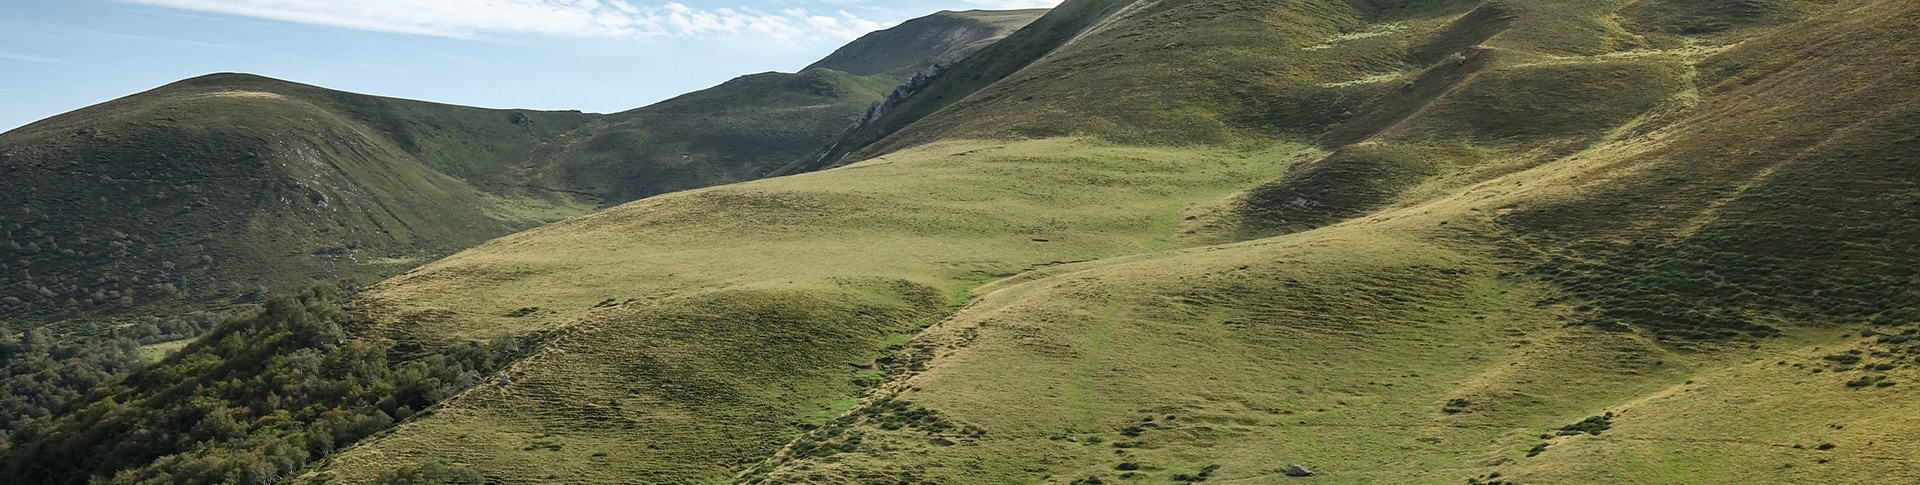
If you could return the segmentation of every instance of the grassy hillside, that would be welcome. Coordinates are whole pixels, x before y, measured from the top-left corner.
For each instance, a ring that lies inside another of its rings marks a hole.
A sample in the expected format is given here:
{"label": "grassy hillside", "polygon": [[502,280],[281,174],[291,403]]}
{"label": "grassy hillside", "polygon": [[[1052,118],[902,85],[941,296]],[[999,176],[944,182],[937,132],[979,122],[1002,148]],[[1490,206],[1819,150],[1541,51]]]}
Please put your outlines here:
{"label": "grassy hillside", "polygon": [[[1905,483],[1913,480],[1911,427],[1909,277],[1912,136],[1920,127],[1904,94],[1920,87],[1910,70],[1895,68],[1911,53],[1912,3],[1880,2],[1813,20],[1689,62],[1692,88],[1641,118],[1619,117],[1603,143],[1523,169],[1489,164],[1497,176],[1457,186],[1459,152],[1381,153],[1379,140],[1293,170],[1279,183],[1338,196],[1340,186],[1388,194],[1386,210],[1361,210],[1284,229],[1295,234],[1246,243],[1057,269],[983,287],[975,304],[916,340],[902,372],[853,411],[740,477],[747,483],[914,481],[949,483],[1172,481],[1278,482],[1291,464],[1305,464],[1340,483]],[[1498,116],[1473,115],[1436,124],[1480,136],[1502,133]],[[1441,100],[1479,109],[1498,108],[1502,101]],[[938,423],[985,431],[955,434]],[[1360,176],[1304,178],[1311,172]],[[1375,169],[1334,172],[1329,165]]]}
{"label": "grassy hillside", "polygon": [[[567,481],[945,483],[1276,480],[1291,463],[1309,464],[1337,481],[1551,483],[1721,477],[1788,483],[1834,475],[1898,482],[1900,470],[1813,468],[1762,476],[1729,472],[1770,460],[1757,455],[1703,462],[1606,444],[1643,414],[1710,416],[1685,407],[1656,410],[1647,400],[1690,390],[1689,378],[1725,382],[1759,356],[1790,357],[1772,369],[1823,370],[1806,390],[1848,401],[1850,392],[1898,392],[1893,349],[1864,349],[1843,379],[1825,371],[1849,359],[1820,357],[1858,317],[1902,314],[1885,304],[1848,313],[1758,314],[1741,299],[1673,291],[1728,292],[1638,267],[1599,263],[1583,244],[1664,232],[1607,222],[1637,212],[1608,202],[1661,200],[1602,191],[1672,187],[1671,174],[1592,179],[1594,166],[1643,163],[1638,147],[1743,146],[1700,138],[1699,129],[1754,134],[1717,105],[1774,96],[1713,87],[1736,77],[1785,79],[1834,69],[1779,70],[1798,44],[1887,53],[1849,61],[1896,66],[1900,15],[1837,9],[1789,29],[1720,30],[1667,49],[1604,20],[1616,7],[1537,2],[1408,6],[1223,2],[1161,7],[1070,2],[1033,27],[985,50],[987,56],[1048,28],[1080,22],[1072,41],[889,138],[869,161],[818,174],[657,198],[597,216],[504,239],[380,285],[368,299],[383,337],[428,343],[559,328],[578,333],[515,367],[513,385],[481,387],[308,475],[349,481],[408,464],[445,460],[505,481]],[[1280,177],[1231,177],[1155,210],[1108,201],[1114,187],[1145,187],[1109,170],[1214,170],[1190,154],[1222,151],[1252,155]],[[1684,442],[1770,449],[1806,464],[1836,457],[1816,444],[1853,419],[1898,415],[1898,405],[1862,414],[1789,414],[1767,418],[1774,443],[1702,422]],[[898,347],[934,307],[905,302],[855,318],[826,302],[900,301],[886,292],[846,294],[860,278],[900,279],[952,297],[983,281],[971,305]],[[1804,281],[1843,282],[1863,264],[1900,275],[1900,255],[1839,266],[1768,259],[1764,265]],[[1120,39],[1173,34],[1153,22],[1225,22],[1179,32],[1196,44],[1192,54],[1144,55]],[[1822,109],[1811,96],[1780,116],[1816,123],[1900,105],[1869,97]],[[1834,181],[1905,178],[1890,152]],[[1854,86],[1912,90],[1901,69],[1880,69]],[[1131,218],[1124,232],[1150,243],[1118,244],[1096,235],[1111,217]],[[1880,433],[1873,457],[1910,453],[1909,444]],[[1698,160],[1680,166],[1717,171],[1713,184],[1744,171]],[[1718,206],[1697,198],[1658,205],[1684,211]],[[1199,62],[1265,64],[1264,72],[1206,67]],[[1821,145],[1803,138],[1772,153],[1801,153]],[[1008,165],[1005,156],[1045,149],[1046,156]],[[1275,22],[1252,24],[1230,12],[1262,12]],[[1876,133],[1913,133],[1913,126],[1886,121]],[[1881,135],[1874,149],[1900,151],[1899,138]],[[964,182],[943,174],[945,163],[964,163]],[[1090,198],[1101,211],[1062,218]],[[1047,186],[1044,192],[1004,191],[1006,184]],[[822,341],[853,328],[867,339]],[[443,451],[465,438],[487,445]],[[971,79],[959,67],[940,79]],[[1842,240],[1875,244],[1856,231]]]}
{"label": "grassy hillside", "polygon": [[[1117,147],[1089,141],[1053,140],[1014,145],[961,143],[937,146],[833,173],[803,175],[658,197],[490,243],[375,287],[365,297],[379,337],[431,349],[471,340],[558,330],[566,335],[510,370],[512,385],[470,390],[434,414],[340,457],[323,474],[347,484],[420,459],[445,458],[464,464],[497,464],[483,474],[584,483],[719,481],[773,451],[804,427],[826,422],[882,377],[876,365],[921,329],[938,322],[975,285],[1032,268],[1170,247],[1183,206],[1229,194],[1239,181],[1270,178],[1296,146],[1259,151],[1176,151]],[[482,446],[447,448],[454,442],[486,443]],[[708,250],[746,257],[715,259]]]}
{"label": "grassy hillside", "polygon": [[[1296,463],[1335,483],[1914,483],[1916,348],[1915,272],[1920,73],[1913,70],[1920,5],[1907,0],[1578,2],[1553,0],[1406,2],[1219,0],[1185,2],[1070,0],[1040,20],[943,72],[880,119],[851,132],[856,162],[833,170],[662,195],[486,243],[372,286],[352,302],[347,331],[403,361],[501,341],[536,342],[496,374],[297,474],[293,483],[364,483],[430,469],[494,483],[1283,483]],[[110,432],[63,418],[74,436]],[[13,451],[6,461],[32,464],[38,455]],[[1685,18],[1726,20],[1698,28]]]}

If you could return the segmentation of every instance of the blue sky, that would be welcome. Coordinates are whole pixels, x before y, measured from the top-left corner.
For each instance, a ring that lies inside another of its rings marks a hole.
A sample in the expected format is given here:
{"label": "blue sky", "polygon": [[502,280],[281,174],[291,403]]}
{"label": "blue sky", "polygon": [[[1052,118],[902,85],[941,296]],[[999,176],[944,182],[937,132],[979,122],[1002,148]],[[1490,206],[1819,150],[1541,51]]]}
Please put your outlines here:
{"label": "blue sky", "polygon": [[941,10],[1050,7],[1056,0],[117,0],[0,0],[0,132],[44,118],[190,77],[216,72],[246,72],[354,92],[496,108],[567,109],[609,113],[638,107],[749,73],[798,70],[861,34]]}

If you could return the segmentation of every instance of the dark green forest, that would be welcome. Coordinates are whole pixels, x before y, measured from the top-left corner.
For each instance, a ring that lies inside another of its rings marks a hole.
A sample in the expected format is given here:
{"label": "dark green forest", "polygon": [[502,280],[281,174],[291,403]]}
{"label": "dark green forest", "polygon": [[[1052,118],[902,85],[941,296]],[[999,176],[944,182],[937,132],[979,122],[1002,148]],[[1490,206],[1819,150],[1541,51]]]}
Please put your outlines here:
{"label": "dark green forest", "polygon": [[[480,382],[519,352],[519,342],[467,343],[444,349],[399,355],[391,345],[348,340],[343,328],[352,325],[343,305],[351,292],[326,283],[294,294],[271,298],[260,308],[219,323],[206,336],[154,365],[140,366],[135,339],[119,338],[92,346],[53,345],[45,332],[30,332],[0,348],[8,360],[14,392],[7,410],[24,412],[0,452],[0,482],[21,484],[124,483],[160,484],[273,483],[353,443],[427,411],[434,404]],[[396,470],[381,477],[388,483],[471,483],[478,477],[470,471],[440,465]]]}
{"label": "dark green forest", "polygon": [[62,411],[97,385],[142,366],[141,346],[189,339],[205,333],[230,315],[217,312],[197,312],[183,317],[165,319],[148,316],[132,324],[101,322],[75,326],[88,330],[75,334],[57,335],[45,328],[35,328],[16,334],[0,331],[0,387],[5,391],[0,400],[0,437]]}

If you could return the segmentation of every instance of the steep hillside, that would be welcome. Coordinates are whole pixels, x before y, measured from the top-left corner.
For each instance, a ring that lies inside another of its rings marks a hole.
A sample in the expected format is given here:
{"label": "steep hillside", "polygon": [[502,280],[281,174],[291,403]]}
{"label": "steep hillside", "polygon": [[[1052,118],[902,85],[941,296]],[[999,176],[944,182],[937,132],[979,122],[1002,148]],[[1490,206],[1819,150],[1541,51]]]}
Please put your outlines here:
{"label": "steep hillside", "polygon": [[[1296,463],[1335,483],[1914,483],[1920,444],[1913,406],[1920,336],[1912,262],[1920,259],[1918,59],[1920,4],[1909,0],[1564,2],[1560,1],[1070,0],[1030,26],[919,83],[840,140],[850,163],[832,170],[658,196],[495,240],[372,286],[336,315],[344,334],[423,374],[472,349],[520,341],[496,373],[441,386],[445,400],[363,398],[396,425],[299,471],[293,483],[364,483],[428,473],[491,483],[1283,483]],[[301,451],[261,438],[332,427],[323,415],[257,418],[258,395],[209,395],[163,425],[200,447],[118,475],[122,483],[188,469],[210,450],[250,450],[262,471]],[[6,469],[109,477],[80,454],[141,421],[145,403],[182,401],[186,386],[133,387],[10,445]],[[186,378],[218,361],[194,356],[153,373]],[[255,372],[262,380],[299,370],[288,356]],[[344,352],[331,342],[301,351],[312,362]]]}
{"label": "steep hillside", "polygon": [[[819,170],[843,164],[849,155],[864,148],[914,122],[1014,73],[1113,13],[1127,3],[1120,1],[1093,2],[1082,1],[1068,3],[1033,22],[1026,28],[1012,34],[1004,41],[987,46],[977,55],[962,59],[945,69],[930,72],[902,86],[868,113],[868,117],[861,120],[827,146],[782,168],[778,173],[784,175]],[[942,76],[943,71],[960,74]]]}
{"label": "steep hillside", "polygon": [[178,314],[232,302],[257,301],[266,292],[299,288],[317,279],[377,280],[485,240],[646,196],[754,179],[823,145],[895,86],[926,66],[966,55],[1018,28],[1044,11],[938,13],[856,41],[805,72],[757,74],[633,111],[609,115],[469,108],[353,94],[247,75],[224,74],[192,79],[34,124],[0,136],[0,201],[9,207],[0,217],[0,321],[15,329],[64,320]]}

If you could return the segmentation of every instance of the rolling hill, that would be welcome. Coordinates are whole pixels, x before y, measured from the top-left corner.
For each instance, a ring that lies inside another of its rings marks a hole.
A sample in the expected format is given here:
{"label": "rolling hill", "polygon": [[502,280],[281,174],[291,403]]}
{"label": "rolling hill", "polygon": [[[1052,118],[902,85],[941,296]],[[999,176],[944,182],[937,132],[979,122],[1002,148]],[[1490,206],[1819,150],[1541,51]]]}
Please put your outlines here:
{"label": "rolling hill", "polygon": [[[1022,30],[907,85],[828,148],[801,159],[797,175],[660,195],[490,241],[371,286],[334,310],[313,294],[229,330],[95,396],[91,406],[17,436],[4,455],[8,479],[77,483],[89,476],[129,483],[173,477],[266,477],[298,483],[391,483],[428,474],[448,483],[1288,483],[1295,464],[1332,483],[1914,483],[1920,346],[1920,217],[1919,3],[1907,0],[1723,0],[1565,1],[1069,0]],[[365,397],[363,416],[380,427],[323,454],[281,444],[328,428],[331,393],[299,391],[324,405],[271,415],[248,385],[190,395],[193,379],[249,378],[272,383],[362,375],[299,362],[357,362],[374,345],[393,376],[474,374],[435,399]],[[260,359],[235,352],[234,334],[293,335],[309,321],[338,322],[323,341]],[[121,435],[194,446],[190,450],[106,467],[81,457]],[[154,410],[179,408],[170,421],[142,429]]]}
{"label": "rolling hill", "polygon": [[[942,12],[870,35],[800,73],[760,73],[636,110],[613,114],[479,109],[360,95],[248,75],[220,74],[191,79],[37,123],[0,135],[0,204],[9,207],[0,218],[8,240],[0,244],[0,320],[15,330],[62,321],[167,317],[299,288],[321,278],[372,281],[496,237],[652,195],[754,179],[824,145],[894,87],[928,66],[965,55],[1017,29],[1043,11]],[[100,331],[66,324],[68,331]]]}

